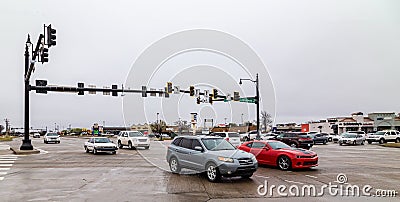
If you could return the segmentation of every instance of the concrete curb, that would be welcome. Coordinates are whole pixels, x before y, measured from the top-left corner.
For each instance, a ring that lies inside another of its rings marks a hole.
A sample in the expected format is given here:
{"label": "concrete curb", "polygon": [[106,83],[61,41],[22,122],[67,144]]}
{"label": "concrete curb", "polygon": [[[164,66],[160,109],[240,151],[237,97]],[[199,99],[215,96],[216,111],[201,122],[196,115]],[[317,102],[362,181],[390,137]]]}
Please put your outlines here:
{"label": "concrete curb", "polygon": [[16,149],[12,147],[11,146],[10,150],[13,151],[14,154],[19,155],[23,155],[36,154],[40,153],[40,151],[35,149],[31,150],[24,150]]}

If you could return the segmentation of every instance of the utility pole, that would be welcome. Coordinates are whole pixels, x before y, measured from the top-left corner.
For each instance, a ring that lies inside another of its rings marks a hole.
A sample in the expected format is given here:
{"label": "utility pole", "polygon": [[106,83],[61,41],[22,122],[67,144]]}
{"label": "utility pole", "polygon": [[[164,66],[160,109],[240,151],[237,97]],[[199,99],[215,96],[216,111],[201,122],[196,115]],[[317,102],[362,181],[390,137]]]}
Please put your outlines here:
{"label": "utility pole", "polygon": [[9,123],[9,119],[5,118],[6,128],[5,126],[6,134],[7,135],[9,135],[10,129]]}
{"label": "utility pole", "polygon": [[256,106],[257,122],[257,132],[256,139],[259,140],[260,140],[260,127],[259,129],[260,123],[260,105],[259,107],[260,103],[259,88],[259,83],[258,72],[256,75],[256,80],[248,79],[240,79],[239,83],[240,85],[242,84],[242,80],[247,80],[252,82],[256,84],[256,91],[255,102]]}

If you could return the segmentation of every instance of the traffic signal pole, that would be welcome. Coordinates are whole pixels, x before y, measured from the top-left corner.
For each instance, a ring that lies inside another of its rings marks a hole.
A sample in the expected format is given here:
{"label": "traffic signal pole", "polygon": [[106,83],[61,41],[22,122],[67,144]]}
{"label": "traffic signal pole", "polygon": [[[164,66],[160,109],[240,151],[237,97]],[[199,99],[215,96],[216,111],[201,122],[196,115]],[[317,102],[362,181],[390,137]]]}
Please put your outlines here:
{"label": "traffic signal pole", "polygon": [[[24,119],[24,138],[21,145],[20,150],[33,150],[33,147],[29,138],[29,79],[25,79],[28,77],[26,77],[29,69],[29,48],[27,42],[25,45],[25,54],[24,52],[25,60],[25,77],[24,82],[25,86],[24,93],[24,104],[25,108]],[[29,39],[29,35],[28,38],[29,42],[30,41]]]}

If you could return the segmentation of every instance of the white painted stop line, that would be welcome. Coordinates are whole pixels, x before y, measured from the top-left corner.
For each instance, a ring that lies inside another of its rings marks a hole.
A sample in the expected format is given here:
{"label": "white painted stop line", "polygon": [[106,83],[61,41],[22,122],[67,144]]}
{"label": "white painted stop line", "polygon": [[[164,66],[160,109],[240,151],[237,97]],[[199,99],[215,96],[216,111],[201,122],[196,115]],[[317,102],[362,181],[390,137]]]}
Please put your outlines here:
{"label": "white painted stop line", "polygon": [[3,171],[10,170],[10,168],[0,168],[0,171]]}
{"label": "white painted stop line", "polygon": [[0,172],[0,175],[6,175],[8,173],[6,172]]}
{"label": "white painted stop line", "polygon": [[14,163],[14,161],[1,161],[0,159],[0,164],[6,163],[7,164]]}
{"label": "white painted stop line", "polygon": [[0,167],[10,167],[14,164],[0,164]]}
{"label": "white painted stop line", "polygon": [[0,181],[4,180],[4,177],[0,177]]}

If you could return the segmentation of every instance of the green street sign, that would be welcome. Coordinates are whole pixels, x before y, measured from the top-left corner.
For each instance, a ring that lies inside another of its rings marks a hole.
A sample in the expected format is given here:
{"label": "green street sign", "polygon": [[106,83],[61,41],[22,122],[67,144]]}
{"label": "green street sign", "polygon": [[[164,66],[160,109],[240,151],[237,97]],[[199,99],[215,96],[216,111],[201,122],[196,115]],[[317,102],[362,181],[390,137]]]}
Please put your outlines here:
{"label": "green street sign", "polygon": [[255,103],[256,102],[255,98],[240,98],[239,101],[240,102]]}

